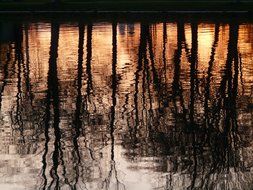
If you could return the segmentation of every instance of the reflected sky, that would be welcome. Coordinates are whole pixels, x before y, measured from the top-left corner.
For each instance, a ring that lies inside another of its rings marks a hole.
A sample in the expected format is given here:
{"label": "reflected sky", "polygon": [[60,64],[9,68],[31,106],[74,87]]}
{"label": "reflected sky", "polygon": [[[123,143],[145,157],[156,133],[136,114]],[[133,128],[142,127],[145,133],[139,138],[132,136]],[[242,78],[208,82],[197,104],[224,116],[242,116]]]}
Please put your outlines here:
{"label": "reflected sky", "polygon": [[131,23],[106,22],[82,23],[62,23],[54,21],[47,23],[43,22],[29,23],[0,23],[0,155],[0,189],[83,189],[128,190],[153,189],[157,190],[180,189],[253,189],[253,159],[252,155],[253,125],[253,24],[197,22]]}

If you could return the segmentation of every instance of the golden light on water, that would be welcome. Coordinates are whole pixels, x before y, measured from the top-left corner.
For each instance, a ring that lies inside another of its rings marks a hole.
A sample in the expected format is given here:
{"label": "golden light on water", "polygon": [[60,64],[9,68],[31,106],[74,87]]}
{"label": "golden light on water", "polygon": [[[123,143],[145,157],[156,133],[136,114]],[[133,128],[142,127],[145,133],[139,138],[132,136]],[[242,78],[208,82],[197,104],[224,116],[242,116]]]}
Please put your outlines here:
{"label": "golden light on water", "polygon": [[[112,23],[99,22],[97,23],[80,25],[75,23],[58,25],[43,23],[32,23],[22,28],[22,42],[16,41],[1,45],[0,62],[4,64],[0,67],[1,74],[0,123],[3,127],[0,133],[1,150],[0,171],[5,174],[0,180],[0,188],[6,186],[6,181],[10,181],[21,189],[42,189],[50,185],[49,180],[54,186],[58,178],[62,189],[76,183],[82,187],[93,189],[105,187],[125,186],[129,189],[156,189],[170,185],[178,189],[191,186],[193,180],[200,181],[204,178],[208,178],[204,183],[207,187],[223,185],[229,178],[231,187],[252,183],[253,173],[240,167],[252,162],[251,148],[251,138],[253,93],[253,68],[252,24],[239,25],[235,24],[191,23],[117,23],[115,37]],[[235,177],[237,170],[241,172],[242,180]],[[208,177],[218,179],[216,184],[211,183]],[[242,146],[237,138],[240,132],[240,140],[246,140]],[[236,124],[240,131],[229,130]],[[220,155],[233,160],[220,159]],[[228,173],[220,172],[220,167]],[[30,179],[31,183],[22,183]],[[51,34],[51,27],[56,32]],[[215,171],[210,175],[210,168]],[[212,166],[217,164],[217,170]],[[196,188],[202,183],[196,183]],[[6,53],[10,52],[9,58]]]}

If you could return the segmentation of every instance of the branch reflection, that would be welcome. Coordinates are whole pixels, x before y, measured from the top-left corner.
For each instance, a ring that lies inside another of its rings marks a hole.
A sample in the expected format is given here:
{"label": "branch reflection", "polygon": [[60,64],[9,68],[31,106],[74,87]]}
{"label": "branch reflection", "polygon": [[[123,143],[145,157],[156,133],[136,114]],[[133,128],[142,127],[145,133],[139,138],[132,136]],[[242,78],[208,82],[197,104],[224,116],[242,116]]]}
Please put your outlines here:
{"label": "branch reflection", "polygon": [[[128,189],[136,186],[157,189],[244,189],[252,184],[252,158],[248,153],[252,148],[252,89],[251,70],[249,64],[253,52],[245,42],[248,38],[242,30],[250,31],[250,26],[246,27],[237,23],[222,24],[218,23],[210,24],[196,22],[186,23],[181,20],[174,23],[153,23],[145,22],[136,24],[112,23],[86,23],[81,21],[76,25],[66,25],[53,21],[42,33],[36,24],[19,24],[14,27],[14,38],[6,44],[0,44],[0,75],[1,79],[0,98],[0,122],[4,126],[2,134],[9,134],[9,141],[1,154],[17,155],[27,163],[33,160],[36,164],[28,166],[39,178],[33,188],[47,189]],[[141,181],[145,177],[145,183]]]}

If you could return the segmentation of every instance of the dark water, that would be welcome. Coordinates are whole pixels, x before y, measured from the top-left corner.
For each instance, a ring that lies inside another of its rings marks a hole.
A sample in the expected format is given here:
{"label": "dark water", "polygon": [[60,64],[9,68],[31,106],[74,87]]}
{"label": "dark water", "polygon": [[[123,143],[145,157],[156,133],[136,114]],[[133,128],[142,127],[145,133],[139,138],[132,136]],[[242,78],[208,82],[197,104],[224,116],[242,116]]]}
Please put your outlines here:
{"label": "dark water", "polygon": [[0,27],[0,184],[0,189],[55,189],[122,190],[221,189],[253,189],[253,24],[248,23],[176,22],[152,23],[112,23],[98,22],[88,24],[78,23],[39,22],[12,24],[1,22]]}

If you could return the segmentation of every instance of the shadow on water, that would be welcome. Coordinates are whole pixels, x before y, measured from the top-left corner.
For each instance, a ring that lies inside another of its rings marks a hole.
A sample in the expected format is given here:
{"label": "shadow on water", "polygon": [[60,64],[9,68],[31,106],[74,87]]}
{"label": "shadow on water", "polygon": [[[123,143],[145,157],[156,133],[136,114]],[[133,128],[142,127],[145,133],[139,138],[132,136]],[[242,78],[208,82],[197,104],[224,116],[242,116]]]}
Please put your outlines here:
{"label": "shadow on water", "polygon": [[[124,164],[122,160],[130,163],[127,167],[137,172],[147,169],[150,175],[158,172],[162,179],[156,189],[232,189],[244,189],[252,186],[253,176],[250,172],[252,160],[244,153],[251,145],[250,135],[245,133],[250,126],[240,118],[242,113],[249,113],[249,107],[242,106],[247,89],[244,82],[245,72],[239,38],[240,24],[229,22],[226,55],[217,73],[217,62],[223,26],[219,23],[215,23],[205,70],[203,75],[200,54],[201,29],[197,21],[188,24],[178,20],[173,31],[165,21],[160,30],[161,36],[155,34],[157,25],[144,22],[139,24],[139,34],[135,26],[129,37],[135,36],[136,47],[131,49],[133,66],[130,70],[132,79],[127,90],[123,90],[125,82],[121,56],[123,49],[120,35],[125,35],[123,24],[118,35],[118,23],[114,22],[110,25],[111,49],[111,53],[107,58],[109,72],[106,65],[96,70],[97,51],[102,54],[102,50],[96,50],[97,24],[78,22],[78,43],[75,69],[68,78],[62,79],[64,70],[61,62],[62,50],[61,37],[63,25],[53,21],[50,26],[50,41],[48,67],[45,91],[34,90],[39,82],[34,79],[34,54],[31,46],[32,28],[28,23],[15,26],[15,39],[5,46],[1,43],[1,86],[0,97],[1,123],[10,114],[13,139],[17,138],[18,154],[23,155],[33,154],[41,160],[39,189],[128,189],[130,183],[123,171]],[[6,111],[6,97],[11,93],[14,99],[10,112]],[[158,52],[157,38],[161,39],[161,52]],[[170,46],[171,41],[170,34],[175,38],[175,46]],[[110,83],[107,87],[103,86],[104,80]],[[63,90],[69,90],[68,95],[64,94]],[[10,93],[10,88],[16,89]],[[98,77],[102,78],[98,83]]]}

